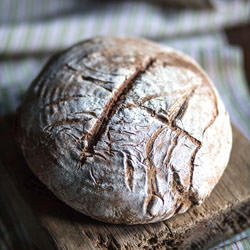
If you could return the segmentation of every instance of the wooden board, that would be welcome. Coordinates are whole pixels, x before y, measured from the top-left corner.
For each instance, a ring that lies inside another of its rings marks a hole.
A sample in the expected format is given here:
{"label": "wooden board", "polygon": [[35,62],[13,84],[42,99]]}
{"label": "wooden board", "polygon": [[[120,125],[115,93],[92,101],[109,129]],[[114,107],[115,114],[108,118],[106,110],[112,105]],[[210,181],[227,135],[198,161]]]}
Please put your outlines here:
{"label": "wooden board", "polygon": [[[233,129],[233,147],[230,162],[222,178],[210,196],[202,206],[192,209],[188,212],[161,223],[129,226],[123,225],[110,225],[93,220],[75,211],[60,201],[38,181],[28,168],[22,156],[15,145],[12,127],[13,116],[0,118],[0,160],[3,164],[2,170],[5,174],[5,180],[7,187],[10,192],[6,194],[6,188],[0,188],[0,193],[5,191],[4,195],[6,203],[10,200],[9,204],[10,210],[17,214],[15,219],[22,227],[30,239],[26,239],[26,249],[44,249],[44,241],[46,241],[47,249],[87,250],[92,249],[107,249],[111,250],[118,249],[201,249],[211,247],[218,242],[245,229],[250,226],[250,144],[238,130]],[[10,232],[11,227],[5,223],[5,232]],[[0,227],[4,222],[0,219]],[[12,187],[15,191],[13,196]]]}

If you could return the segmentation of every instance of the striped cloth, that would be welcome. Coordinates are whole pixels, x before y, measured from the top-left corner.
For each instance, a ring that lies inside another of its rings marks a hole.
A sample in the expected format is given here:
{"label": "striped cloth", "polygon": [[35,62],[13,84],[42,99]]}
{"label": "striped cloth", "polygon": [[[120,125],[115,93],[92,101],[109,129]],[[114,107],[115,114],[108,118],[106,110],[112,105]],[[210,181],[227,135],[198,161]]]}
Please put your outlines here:
{"label": "striped cloth", "polygon": [[[221,30],[234,24],[250,21],[250,2],[242,0],[211,0],[214,7],[212,10],[207,9],[201,10],[184,10],[167,8],[150,2],[122,0],[118,1],[56,0],[0,0],[0,115],[14,111],[19,104],[23,94],[32,80],[38,73],[50,55],[86,38],[98,35],[126,35],[144,37],[180,50],[194,57],[208,73],[215,84],[231,116],[232,121],[250,140],[250,98],[243,70],[243,60],[240,48],[229,45]],[[230,240],[222,243],[213,249],[250,249],[250,228]]]}
{"label": "striped cloth", "polygon": [[250,248],[250,228],[247,230],[246,230],[240,234],[237,235],[228,240],[225,241],[221,243],[212,249],[215,250],[249,250]]}

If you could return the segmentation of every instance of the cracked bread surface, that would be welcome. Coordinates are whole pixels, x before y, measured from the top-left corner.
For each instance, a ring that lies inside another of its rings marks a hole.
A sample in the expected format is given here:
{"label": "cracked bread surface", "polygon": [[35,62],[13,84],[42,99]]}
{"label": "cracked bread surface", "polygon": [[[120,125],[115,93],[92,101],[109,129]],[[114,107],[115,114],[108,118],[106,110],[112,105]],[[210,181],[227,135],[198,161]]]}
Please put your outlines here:
{"label": "cracked bread surface", "polygon": [[155,222],[167,219],[178,213],[182,213],[194,205],[200,204],[211,192],[223,173],[229,159],[232,142],[232,135],[229,117],[219,96],[213,85],[205,73],[192,59],[177,51],[139,38],[119,37],[97,37],[77,44],[52,58],[30,86],[18,111],[17,122],[17,134],[18,140],[29,167],[50,190],[60,199],[80,212],[99,220],[112,223],[134,224]]}

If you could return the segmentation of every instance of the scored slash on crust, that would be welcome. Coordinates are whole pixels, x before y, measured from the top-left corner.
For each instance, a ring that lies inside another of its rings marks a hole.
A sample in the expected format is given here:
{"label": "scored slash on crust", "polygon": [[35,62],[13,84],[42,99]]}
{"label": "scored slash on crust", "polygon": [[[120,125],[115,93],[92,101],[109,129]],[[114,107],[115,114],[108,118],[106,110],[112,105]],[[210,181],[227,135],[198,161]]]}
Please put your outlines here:
{"label": "scored slash on crust", "polygon": [[93,153],[93,149],[94,145],[98,142],[99,138],[103,131],[105,131],[107,124],[109,120],[114,114],[116,111],[118,107],[118,103],[123,95],[125,95],[132,86],[134,81],[143,73],[153,64],[155,60],[150,58],[146,61],[145,63],[138,68],[136,70],[130,77],[126,79],[122,85],[117,89],[109,100],[104,107],[103,111],[99,118],[91,130],[87,135],[82,138],[82,140],[86,142],[86,144],[83,149],[82,151],[81,158],[81,162],[83,165],[86,159],[86,152],[88,152]]}
{"label": "scored slash on crust", "polygon": [[[170,160],[172,153],[178,142],[178,138],[180,134],[183,134],[195,144],[196,148],[191,156],[190,164],[190,170],[191,174],[190,177],[189,188],[187,197],[193,197],[190,198],[191,204],[195,204],[195,200],[192,191],[191,193],[194,164],[194,160],[197,153],[201,146],[201,142],[179,127],[175,124],[175,120],[182,117],[185,112],[189,100],[192,95],[197,87],[195,86],[178,99],[175,102],[169,109],[166,115],[165,119],[159,118],[159,115],[155,115],[155,111],[152,115],[152,111],[150,111],[151,115],[164,122],[170,130],[174,131],[177,133],[171,140],[171,142],[164,160],[164,166],[167,166]],[[157,189],[156,180],[156,169],[153,163],[151,155],[152,153],[153,145],[157,137],[165,127],[162,127],[156,131],[147,143],[146,148],[148,167],[146,171],[147,177],[147,196],[144,203],[144,213],[150,213],[150,205],[154,196],[156,196],[164,202],[164,199]],[[170,167],[173,171],[173,180],[177,181],[176,182],[178,192],[179,191],[184,189],[180,181],[179,175],[172,165]]]}

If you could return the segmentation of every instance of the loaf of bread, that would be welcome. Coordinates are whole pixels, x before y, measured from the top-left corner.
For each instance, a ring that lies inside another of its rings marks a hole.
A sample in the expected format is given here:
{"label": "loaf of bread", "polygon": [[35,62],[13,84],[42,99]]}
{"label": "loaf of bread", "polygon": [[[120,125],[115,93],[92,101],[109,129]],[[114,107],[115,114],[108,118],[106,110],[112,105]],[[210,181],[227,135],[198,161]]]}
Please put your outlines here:
{"label": "loaf of bread", "polygon": [[165,220],[176,214],[185,212],[189,208],[202,202],[210,193],[222,175],[229,159],[232,141],[232,135],[229,117],[219,96],[210,80],[198,64],[185,55],[172,49],[142,39],[123,37],[97,37],[77,44],[52,58],[33,82],[27,92],[17,114],[17,133],[20,146],[30,168],[38,177],[58,198],[82,213],[104,222],[134,224],[155,222]]}

